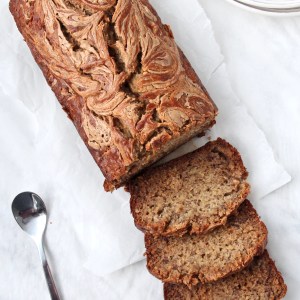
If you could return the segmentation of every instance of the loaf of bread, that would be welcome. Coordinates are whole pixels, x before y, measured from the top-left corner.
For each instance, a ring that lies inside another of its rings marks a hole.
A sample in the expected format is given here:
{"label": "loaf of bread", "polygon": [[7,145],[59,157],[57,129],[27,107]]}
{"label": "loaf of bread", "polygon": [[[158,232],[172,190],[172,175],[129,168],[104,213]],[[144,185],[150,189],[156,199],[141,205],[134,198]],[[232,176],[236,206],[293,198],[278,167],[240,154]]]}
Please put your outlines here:
{"label": "loaf of bread", "polygon": [[175,283],[183,283],[187,285],[193,285],[215,281],[234,273],[246,267],[252,261],[255,256],[262,254],[267,241],[267,230],[264,224],[260,220],[255,210],[247,199],[241,205],[236,215],[230,216],[226,225],[217,228],[211,232],[203,235],[191,235],[187,234],[181,237],[154,237],[149,234],[145,233],[145,240],[148,271],[164,282]]}
{"label": "loaf of bread", "polygon": [[111,190],[121,185],[138,172],[196,135],[202,134],[215,123],[217,109],[189,63],[174,41],[170,28],[162,23],[156,12],[146,0],[10,0],[10,8],[18,27],[50,86],[77,129],[106,178],[105,189]]}
{"label": "loaf of bread", "polygon": [[241,300],[245,299],[252,300],[277,300],[281,299],[286,295],[287,288],[281,275],[271,258],[269,256],[266,250],[263,255],[254,259],[250,266],[242,271],[221,280],[215,282],[202,285],[200,284],[191,288],[191,289],[182,284],[172,284],[168,283],[164,284],[164,296],[165,300]]}
{"label": "loaf of bread", "polygon": [[191,153],[185,155],[160,166],[150,169],[128,183],[127,188],[131,194],[130,206],[137,227],[154,235],[169,236],[182,235],[186,232],[200,234],[211,230],[216,227],[226,223],[228,217],[246,198],[250,189],[246,179],[248,174],[244,166],[240,155],[236,149],[225,141],[220,138],[214,142],[210,142],[203,147]]}

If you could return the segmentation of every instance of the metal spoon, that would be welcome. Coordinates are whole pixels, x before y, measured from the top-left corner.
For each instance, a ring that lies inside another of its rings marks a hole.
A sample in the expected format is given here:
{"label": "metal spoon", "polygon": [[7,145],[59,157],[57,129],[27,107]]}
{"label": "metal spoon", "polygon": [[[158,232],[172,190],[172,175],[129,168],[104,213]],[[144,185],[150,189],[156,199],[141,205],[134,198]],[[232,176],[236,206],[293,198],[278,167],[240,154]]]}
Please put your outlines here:
{"label": "metal spoon", "polygon": [[60,299],[51,274],[50,269],[48,265],[43,246],[43,242],[44,232],[46,227],[47,217],[47,213],[45,205],[43,201],[39,196],[34,193],[30,192],[23,192],[16,196],[12,203],[12,210],[14,217],[21,228],[33,239],[37,246],[42,263],[45,276],[48,286],[51,297],[52,300],[58,300]]}

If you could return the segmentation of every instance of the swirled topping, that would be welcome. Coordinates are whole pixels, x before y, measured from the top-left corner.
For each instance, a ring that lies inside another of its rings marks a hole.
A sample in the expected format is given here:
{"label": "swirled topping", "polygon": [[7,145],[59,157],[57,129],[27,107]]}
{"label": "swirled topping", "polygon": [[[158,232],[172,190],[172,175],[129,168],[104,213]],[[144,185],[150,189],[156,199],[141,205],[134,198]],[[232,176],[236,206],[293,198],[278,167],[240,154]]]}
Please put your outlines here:
{"label": "swirled topping", "polygon": [[69,0],[65,2],[67,2],[71,4],[75,7],[89,13],[100,11],[105,11],[112,8],[115,5],[116,1],[117,0]]}
{"label": "swirled topping", "polygon": [[35,44],[41,58],[56,78],[63,80],[73,94],[81,99],[81,122],[90,147],[104,155],[110,152],[126,166],[132,165],[147,151],[155,151],[163,144],[196,126],[204,123],[207,118],[213,118],[216,112],[213,104],[202,88],[199,82],[195,82],[195,75],[186,70],[186,63],[175,42],[171,31],[168,26],[162,24],[158,16],[146,0],[20,0],[28,7],[25,17],[28,24],[29,39]]}

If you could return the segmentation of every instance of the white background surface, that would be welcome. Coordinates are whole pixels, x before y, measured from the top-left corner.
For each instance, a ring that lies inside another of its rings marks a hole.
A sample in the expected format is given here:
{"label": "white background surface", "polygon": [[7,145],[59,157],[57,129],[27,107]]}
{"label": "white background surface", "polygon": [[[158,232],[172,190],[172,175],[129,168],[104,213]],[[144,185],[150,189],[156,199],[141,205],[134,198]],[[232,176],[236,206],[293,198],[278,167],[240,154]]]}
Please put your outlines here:
{"label": "white background surface", "polygon": [[265,133],[269,142],[272,146],[278,159],[293,177],[292,182],[279,190],[259,201],[258,209],[269,229],[269,250],[283,274],[289,289],[286,299],[296,300],[300,298],[300,155],[300,34],[300,16],[286,17],[274,17],[251,13],[240,9],[222,0],[209,1],[205,0],[200,0],[211,22],[224,57],[233,88],[238,96],[246,105],[259,126]]}
{"label": "white background surface", "polygon": [[[45,197],[49,211],[65,211],[63,219],[57,219],[50,213],[50,222],[46,240],[52,250],[49,256],[50,264],[54,261],[53,271],[65,299],[162,299],[161,284],[148,274],[142,262],[103,278],[98,277],[83,268],[82,264],[90,255],[85,244],[88,237],[87,224],[100,226],[97,216],[90,218],[90,209],[103,215],[103,209],[108,207],[112,215],[118,205],[124,207],[124,214],[128,213],[126,202],[117,195],[114,203],[103,203],[104,194],[100,192],[102,180],[89,155],[84,152],[81,142],[74,129],[61,110],[56,114],[49,114],[49,110],[55,112],[57,108],[56,102],[44,106],[39,103],[49,103],[49,99],[36,86],[43,84],[35,74],[39,72],[37,67],[32,71],[34,64],[24,43],[19,40],[18,49],[18,60],[23,63],[25,76],[19,77],[16,73],[9,74],[10,90],[16,91],[15,86],[31,79],[34,86],[27,85],[24,94],[33,96],[25,97],[23,106],[15,106],[12,115],[10,110],[11,104],[21,98],[23,91],[19,91],[11,98],[1,93],[1,140],[3,144],[1,156],[10,159],[5,165],[10,167],[1,168],[1,189],[0,232],[2,239],[0,246],[0,263],[2,267],[0,285],[0,299],[47,299],[47,292],[34,244],[20,231],[10,215],[9,206],[10,198],[16,193],[30,188]],[[297,155],[299,140],[299,102],[297,81],[299,82],[299,59],[297,67],[298,35],[300,22],[297,18],[281,20],[250,14],[221,1],[210,1],[201,1],[210,17],[226,61],[232,85],[238,96],[245,103],[256,121],[265,132],[268,140],[275,150],[278,161],[283,163],[293,178],[293,182],[275,193],[263,199],[252,199],[270,229],[269,250],[283,273],[290,290],[287,299],[297,299],[299,280],[300,261],[298,252],[300,240],[299,206],[297,200],[299,181],[299,159]],[[214,80],[205,79],[214,97],[228,96],[228,89],[216,89],[216,82],[222,83],[225,70],[220,70],[214,74]],[[71,153],[76,163],[73,167],[72,181],[76,187],[72,191],[64,185],[70,167],[64,164],[66,153]],[[82,206],[85,196],[85,187],[79,187],[82,181],[90,182],[88,189],[96,197],[89,201],[89,207]],[[45,178],[45,165],[50,158],[42,154],[49,148],[56,165],[46,170],[49,174],[49,179]],[[2,55],[8,65],[15,50],[13,43]],[[8,190],[8,179],[13,175],[15,179],[14,190]],[[67,213],[70,201],[80,209]],[[197,65],[197,55],[190,53],[193,65]],[[194,41],[195,37],[191,36],[192,41],[201,47],[201,39]],[[213,61],[207,66],[220,63],[218,54],[216,54],[217,61]],[[190,11],[190,16],[197,17],[197,11]],[[263,140],[259,139],[258,145],[251,145],[259,148]],[[76,150],[68,149],[76,143]],[[274,173],[267,169],[266,176]],[[205,47],[210,47],[210,42],[206,41]],[[257,161],[263,168],[265,162]],[[61,196],[61,192],[68,195],[68,198]],[[180,26],[173,31],[180,32]],[[3,18],[11,18],[6,13]],[[185,22],[190,22],[192,18],[187,18]],[[9,34],[5,40],[9,44]],[[205,59],[199,55],[199,61]],[[211,74],[206,69],[204,74]],[[190,9],[186,5],[185,12]],[[22,121],[16,123],[15,118]],[[36,140],[40,141],[36,148]],[[69,145],[64,141],[72,141]],[[63,246],[67,240],[69,245]],[[66,255],[64,248],[70,253]],[[54,132],[60,132],[59,137]],[[242,149],[242,153],[248,152]]]}

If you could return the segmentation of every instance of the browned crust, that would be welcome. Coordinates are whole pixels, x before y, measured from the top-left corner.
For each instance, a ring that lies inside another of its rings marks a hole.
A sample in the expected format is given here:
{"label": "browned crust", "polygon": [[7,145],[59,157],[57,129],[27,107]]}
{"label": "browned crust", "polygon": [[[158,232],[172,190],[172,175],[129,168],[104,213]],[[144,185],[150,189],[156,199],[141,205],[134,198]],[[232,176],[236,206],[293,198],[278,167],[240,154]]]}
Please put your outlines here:
{"label": "browned crust", "polygon": [[154,237],[148,233],[145,234],[145,240],[147,263],[147,268],[151,274],[164,282],[173,283],[183,283],[190,286],[196,285],[200,282],[204,284],[210,282],[216,281],[226,277],[239,271],[250,265],[254,258],[262,254],[267,244],[267,236],[268,232],[266,226],[260,219],[249,200],[245,200],[238,210],[238,211],[243,210],[247,219],[251,216],[253,223],[260,225],[261,233],[261,239],[258,241],[256,246],[251,253],[243,257],[243,262],[236,262],[235,265],[231,264],[227,264],[228,268],[227,270],[214,270],[213,265],[211,267],[209,271],[210,272],[209,276],[202,271],[185,274],[181,273],[177,265],[176,270],[177,271],[172,274],[156,264],[156,259],[158,255],[160,255],[158,245],[161,239],[165,239],[168,241],[169,237],[162,237],[158,238]]}
{"label": "browned crust", "polygon": [[151,177],[155,173],[159,173],[163,170],[165,170],[189,161],[200,152],[207,152],[216,147],[221,147],[226,156],[233,162],[237,169],[239,169],[241,173],[241,181],[243,181],[245,185],[239,198],[233,201],[232,205],[228,207],[227,214],[221,217],[220,218],[218,223],[214,224],[207,224],[206,226],[198,227],[192,225],[197,223],[197,219],[191,219],[184,224],[173,226],[168,226],[168,222],[162,221],[159,223],[145,223],[143,219],[136,213],[136,207],[139,201],[147,201],[146,195],[144,199],[140,199],[137,195],[137,190],[139,186],[135,184],[137,182],[135,178],[128,182],[126,189],[131,195],[130,202],[131,212],[134,218],[135,226],[142,231],[150,233],[155,236],[181,236],[186,233],[198,234],[202,234],[210,231],[217,227],[225,224],[229,216],[236,211],[240,205],[250,193],[250,185],[244,181],[248,178],[248,173],[244,165],[240,154],[236,148],[223,139],[219,138],[215,141],[209,142],[204,146],[194,151],[170,161],[162,165],[150,168],[137,178],[142,179],[147,184],[147,178]]}
{"label": "browned crust", "polygon": [[[222,280],[218,281],[211,285],[202,285],[200,284],[194,287],[190,288],[182,284],[165,283],[163,288],[164,290],[164,300],[180,300],[191,299],[198,300],[211,299],[212,296],[217,285],[223,281]],[[269,271],[269,277],[265,279],[272,282],[266,282],[269,284],[276,285],[276,287],[279,291],[278,295],[273,295],[268,298],[268,300],[277,300],[281,299],[285,296],[287,291],[287,287],[281,274],[278,270],[273,260],[271,259],[267,250],[265,250],[261,257],[257,257],[256,260],[265,260],[267,263]],[[242,283],[245,279],[245,277],[241,278],[243,276],[247,276],[247,271],[249,275],[252,271],[251,267],[254,262],[249,266],[249,270],[247,268],[242,272],[231,275],[236,278],[240,278]],[[217,295],[218,299],[228,297],[224,290],[224,295]],[[257,295],[257,299],[261,299],[261,295]],[[230,280],[231,276],[226,279]],[[251,288],[249,285],[249,292]],[[272,288],[273,286],[268,287]],[[242,290],[245,291],[245,289]]]}
{"label": "browned crust", "polygon": [[182,50],[178,47],[181,58],[183,65],[188,77],[192,79],[192,81],[196,83],[201,86],[202,89],[206,94],[210,100],[213,103],[215,110],[217,116],[218,110],[218,109],[216,105],[210,96],[207,90],[202,83],[200,79],[193,68],[188,60]]}
{"label": "browned crust", "polygon": [[[75,126],[78,132],[98,166],[101,170],[106,179],[104,185],[105,191],[111,191],[125,184],[125,182],[138,173],[144,168],[152,164],[159,159],[181,145],[194,136],[202,133],[215,124],[215,117],[217,114],[217,108],[204,88],[199,78],[180,49],[181,59],[187,74],[193,81],[198,83],[203,89],[207,95],[208,99],[213,103],[215,108],[214,115],[211,119],[207,118],[207,125],[205,128],[199,127],[199,130],[193,134],[193,136],[187,136],[186,140],[178,140],[177,144],[172,140],[163,145],[165,150],[163,153],[151,153],[148,155],[153,157],[150,159],[141,160],[140,168],[134,168],[128,169],[117,161],[113,154],[108,159],[104,159],[101,151],[95,150],[88,145],[88,138],[82,126],[82,121],[81,112],[85,101],[82,97],[76,94],[70,98],[67,94],[68,89],[70,88],[66,82],[53,74],[45,63],[39,54],[36,46],[30,39],[26,31],[26,24],[20,4],[17,0],[10,0],[9,7],[19,30],[23,36],[36,62],[42,71],[49,85],[67,114]],[[159,17],[148,1],[143,0],[159,20],[160,26],[164,26]]]}
{"label": "browned crust", "polygon": [[281,288],[281,293],[273,300],[278,300],[284,298],[287,292],[287,286],[285,283],[282,275],[277,268],[275,263],[271,258],[269,255],[268,251],[264,251],[267,253],[265,255],[268,257],[269,261],[268,263],[270,268],[271,269],[275,270],[276,277],[275,277],[279,283],[278,286],[282,287]]}

